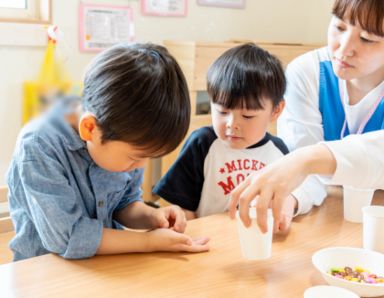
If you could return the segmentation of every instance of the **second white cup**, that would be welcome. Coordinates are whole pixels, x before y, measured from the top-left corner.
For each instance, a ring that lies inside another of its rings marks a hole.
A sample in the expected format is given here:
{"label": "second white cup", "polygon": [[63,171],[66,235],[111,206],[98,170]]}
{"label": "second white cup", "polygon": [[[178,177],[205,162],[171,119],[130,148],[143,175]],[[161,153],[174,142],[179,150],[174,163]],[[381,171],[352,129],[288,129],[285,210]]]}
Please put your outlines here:
{"label": "second white cup", "polygon": [[375,189],[362,189],[349,186],[343,186],[343,195],[344,215],[344,219],[348,221],[357,223],[361,223],[363,220],[362,208],[370,205],[372,200]]}
{"label": "second white cup", "polygon": [[273,220],[272,211],[269,209],[267,213],[267,218],[268,232],[264,234],[261,232],[257,224],[256,217],[256,208],[249,208],[249,215],[251,219],[251,226],[248,228],[245,227],[239,216],[239,212],[237,210],[236,216],[241,248],[242,254],[246,259],[255,260],[259,260],[268,258],[271,256],[272,246],[273,224]]}
{"label": "second white cup", "polygon": [[384,254],[384,206],[368,206],[363,208],[363,248],[377,251]]}

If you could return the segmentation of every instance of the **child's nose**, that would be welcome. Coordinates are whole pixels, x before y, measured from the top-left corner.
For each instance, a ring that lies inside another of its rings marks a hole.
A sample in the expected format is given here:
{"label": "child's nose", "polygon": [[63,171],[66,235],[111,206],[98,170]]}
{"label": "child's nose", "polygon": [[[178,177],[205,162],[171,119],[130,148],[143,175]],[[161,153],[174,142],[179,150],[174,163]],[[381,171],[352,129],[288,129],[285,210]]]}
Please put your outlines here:
{"label": "child's nose", "polygon": [[226,123],[226,127],[229,129],[238,129],[238,125],[236,119],[235,121],[235,117],[230,115],[228,118],[227,122]]}

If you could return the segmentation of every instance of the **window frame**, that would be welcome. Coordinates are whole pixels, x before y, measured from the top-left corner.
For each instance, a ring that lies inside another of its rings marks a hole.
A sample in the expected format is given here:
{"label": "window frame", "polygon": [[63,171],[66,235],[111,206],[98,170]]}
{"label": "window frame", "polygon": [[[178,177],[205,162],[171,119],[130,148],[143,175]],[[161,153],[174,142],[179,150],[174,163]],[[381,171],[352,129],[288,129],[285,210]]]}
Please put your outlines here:
{"label": "window frame", "polygon": [[45,24],[51,24],[52,8],[52,0],[26,0],[28,9],[24,9],[4,8],[0,7],[0,22],[5,23],[3,22],[10,23],[22,23]]}

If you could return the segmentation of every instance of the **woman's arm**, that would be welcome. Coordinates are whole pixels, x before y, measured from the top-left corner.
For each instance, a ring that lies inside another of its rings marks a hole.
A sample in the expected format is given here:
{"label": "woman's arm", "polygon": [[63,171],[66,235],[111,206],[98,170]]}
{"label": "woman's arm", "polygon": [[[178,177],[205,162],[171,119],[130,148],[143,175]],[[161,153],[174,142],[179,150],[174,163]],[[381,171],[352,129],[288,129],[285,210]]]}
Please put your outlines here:
{"label": "woman's arm", "polygon": [[324,144],[319,144],[300,148],[287,155],[257,172],[247,177],[247,179],[232,191],[232,196],[229,207],[229,214],[233,219],[238,204],[240,217],[246,226],[250,226],[250,220],[248,215],[250,202],[257,197],[256,211],[257,209],[257,221],[262,231],[267,232],[267,227],[266,223],[267,215],[267,210],[272,203],[273,214],[276,222],[284,221],[282,212],[285,201],[293,190],[300,185],[309,174],[332,174],[336,168],[336,162],[330,150]]}
{"label": "woman's arm", "polygon": [[334,175],[331,181],[334,184],[344,184],[364,188],[384,189],[384,131],[382,130],[359,135],[351,135],[341,141],[326,142],[324,143],[329,149],[331,151],[337,162],[337,167]]}
{"label": "woman's arm", "polygon": [[273,200],[273,215],[279,221],[283,204],[289,193],[304,181],[309,174],[328,175],[334,175],[332,182],[366,188],[384,188],[384,156],[382,152],[384,147],[384,130],[361,135],[352,135],[342,140],[337,141],[320,143],[316,145],[301,148],[285,156],[281,159],[267,166],[260,171],[251,175],[233,191],[229,209],[230,216],[234,217],[237,205],[239,205],[240,216],[246,226],[250,224],[248,213],[249,203],[257,197],[257,213],[258,223],[262,231],[266,231],[266,213],[271,201]]}

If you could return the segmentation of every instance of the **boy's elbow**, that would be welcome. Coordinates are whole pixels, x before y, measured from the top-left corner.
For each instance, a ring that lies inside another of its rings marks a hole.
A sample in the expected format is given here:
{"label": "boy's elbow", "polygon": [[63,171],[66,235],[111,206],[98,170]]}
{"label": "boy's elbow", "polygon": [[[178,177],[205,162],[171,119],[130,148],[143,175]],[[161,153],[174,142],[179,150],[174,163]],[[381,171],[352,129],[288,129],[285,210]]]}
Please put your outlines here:
{"label": "boy's elbow", "polygon": [[86,220],[81,220],[69,228],[60,230],[49,230],[49,232],[45,233],[41,236],[42,244],[45,249],[49,251],[60,255],[66,259],[80,259],[92,257],[96,252],[100,244],[103,227],[102,221],[84,219]]}
{"label": "boy's elbow", "polygon": [[45,249],[53,253],[59,254],[61,255],[65,253],[67,249],[69,241],[69,239],[67,239],[61,235],[50,235],[52,236],[43,237],[42,240],[42,244]]}

